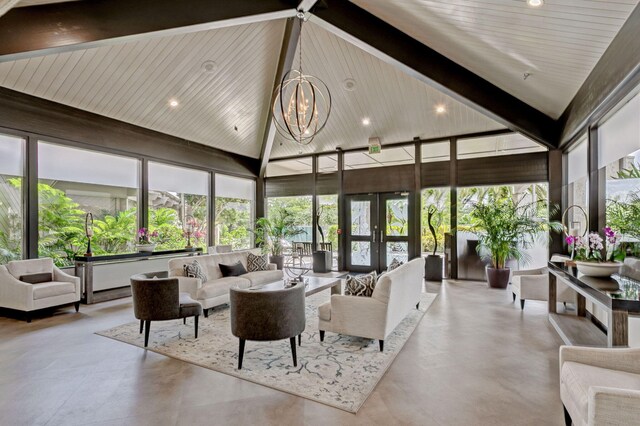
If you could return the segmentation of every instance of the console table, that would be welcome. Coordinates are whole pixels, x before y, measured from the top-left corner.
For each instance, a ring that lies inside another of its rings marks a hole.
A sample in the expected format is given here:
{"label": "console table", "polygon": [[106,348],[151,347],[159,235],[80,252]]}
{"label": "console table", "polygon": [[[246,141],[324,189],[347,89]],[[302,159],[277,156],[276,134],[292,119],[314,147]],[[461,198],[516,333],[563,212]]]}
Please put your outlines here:
{"label": "console table", "polygon": [[[563,263],[549,262],[549,300],[548,304],[549,320],[566,344],[570,345],[603,346],[611,347],[618,346],[628,346],[628,315],[640,315],[640,282],[626,277],[615,275],[610,278],[601,278],[578,275],[576,267],[568,267]],[[572,289],[578,294],[577,300],[576,315],[556,313],[556,295],[557,279]],[[586,299],[605,311],[608,317],[606,334],[587,317],[586,306]]]}
{"label": "console table", "polygon": [[[152,268],[151,261],[146,269],[150,268],[155,270],[145,270],[145,263],[139,263],[154,260],[168,260],[169,258],[199,255],[202,253],[202,248],[187,249],[132,253],[109,255],[89,256],[78,256],[74,257],[75,275],[81,278],[82,296],[83,303],[90,304],[123,297],[130,295],[130,285],[128,277],[137,273],[148,272],[155,272],[156,268]],[[102,265],[106,268],[118,268],[117,270],[111,269],[110,271],[118,273],[119,276],[125,274],[118,279],[126,281],[98,292],[94,283],[94,267]]]}

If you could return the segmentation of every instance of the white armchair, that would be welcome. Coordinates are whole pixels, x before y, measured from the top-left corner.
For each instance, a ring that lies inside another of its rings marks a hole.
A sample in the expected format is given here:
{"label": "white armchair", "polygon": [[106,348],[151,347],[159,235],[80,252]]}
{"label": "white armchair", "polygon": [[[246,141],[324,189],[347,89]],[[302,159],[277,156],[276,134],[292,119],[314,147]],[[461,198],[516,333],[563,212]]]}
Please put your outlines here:
{"label": "white armchair", "polygon": [[320,338],[322,342],[326,331],[380,340],[380,351],[384,350],[384,340],[406,316],[413,309],[417,308],[419,304],[423,286],[424,265],[425,259],[421,257],[409,262],[379,277],[378,281],[371,297],[344,295],[331,295],[331,301],[319,306],[318,310]]}
{"label": "white armchair", "polygon": [[562,346],[560,350],[560,392],[564,410],[566,424],[595,426],[600,425],[631,425],[640,423],[640,349],[572,347]]}
{"label": "white armchair", "polygon": [[[513,296],[513,301],[520,298],[521,309],[524,309],[525,304],[525,300],[529,300],[548,301],[549,283],[548,269],[544,267],[536,269],[513,271],[511,281],[511,288]],[[557,302],[568,303],[576,303],[577,299],[576,293],[567,286],[559,282],[557,284]]]}
{"label": "white armchair", "polygon": [[[13,261],[5,265],[0,265],[0,307],[27,312],[27,322],[31,322],[31,312],[45,308],[67,304],[74,303],[76,311],[78,311],[81,292],[80,278],[69,275],[54,266],[52,259],[47,258],[29,260]],[[25,281],[34,274],[49,274],[50,279],[31,284]]]}

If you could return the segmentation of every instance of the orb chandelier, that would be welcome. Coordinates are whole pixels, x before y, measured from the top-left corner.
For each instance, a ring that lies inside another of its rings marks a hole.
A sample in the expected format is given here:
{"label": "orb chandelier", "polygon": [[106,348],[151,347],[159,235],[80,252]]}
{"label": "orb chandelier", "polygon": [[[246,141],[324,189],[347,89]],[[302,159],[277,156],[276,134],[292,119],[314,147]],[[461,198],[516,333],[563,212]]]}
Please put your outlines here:
{"label": "orb chandelier", "polygon": [[304,19],[304,13],[299,11],[297,15],[300,23],[300,30],[298,52],[299,50],[299,68],[291,70],[285,73],[280,83],[276,89],[272,109],[273,118],[279,133],[288,139],[292,140],[301,145],[308,145],[325,126],[331,112],[331,94],[325,83],[315,76],[303,73],[302,64],[302,26]]}

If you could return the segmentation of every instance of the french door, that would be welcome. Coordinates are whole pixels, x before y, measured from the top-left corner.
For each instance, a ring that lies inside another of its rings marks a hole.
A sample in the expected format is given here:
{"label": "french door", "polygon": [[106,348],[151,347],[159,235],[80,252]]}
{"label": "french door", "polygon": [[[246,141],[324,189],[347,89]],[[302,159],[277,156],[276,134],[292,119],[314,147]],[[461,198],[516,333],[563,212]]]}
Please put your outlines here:
{"label": "french door", "polygon": [[346,197],[347,213],[346,241],[347,245],[347,270],[354,272],[370,272],[374,270],[379,272],[387,268],[394,258],[406,262],[409,257],[410,229],[409,216],[409,202],[408,195],[403,193],[383,193],[379,194],[354,195]]}

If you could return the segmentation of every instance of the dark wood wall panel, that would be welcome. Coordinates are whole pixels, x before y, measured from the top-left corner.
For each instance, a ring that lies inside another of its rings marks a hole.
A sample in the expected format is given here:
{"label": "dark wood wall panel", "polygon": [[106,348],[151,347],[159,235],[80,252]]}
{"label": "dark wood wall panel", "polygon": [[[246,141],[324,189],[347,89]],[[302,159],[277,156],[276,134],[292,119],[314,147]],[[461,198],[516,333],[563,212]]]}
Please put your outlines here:
{"label": "dark wood wall panel", "polygon": [[421,188],[432,187],[450,186],[450,161],[443,161],[439,162],[421,163]]}
{"label": "dark wood wall panel", "polygon": [[256,177],[259,165],[259,160],[230,153],[102,116],[0,87],[0,127],[57,139],[91,145],[107,150],[155,159],[249,177]]}
{"label": "dark wood wall panel", "polygon": [[458,174],[458,186],[496,185],[517,183],[540,182],[546,182],[548,179],[548,167],[547,152],[534,153],[506,156],[501,156],[477,158],[461,160],[457,160]]}
{"label": "dark wood wall panel", "polygon": [[337,171],[336,173],[325,173],[317,175],[316,192],[317,195],[325,195],[338,194],[339,179]]}
{"label": "dark wood wall panel", "polygon": [[309,174],[275,177],[265,179],[265,194],[267,198],[272,197],[297,196],[302,195],[313,195],[313,174],[309,173]]}
{"label": "dark wood wall panel", "polygon": [[344,194],[350,194],[381,192],[412,191],[414,184],[414,164],[409,165],[403,165],[366,169],[344,170]]}

